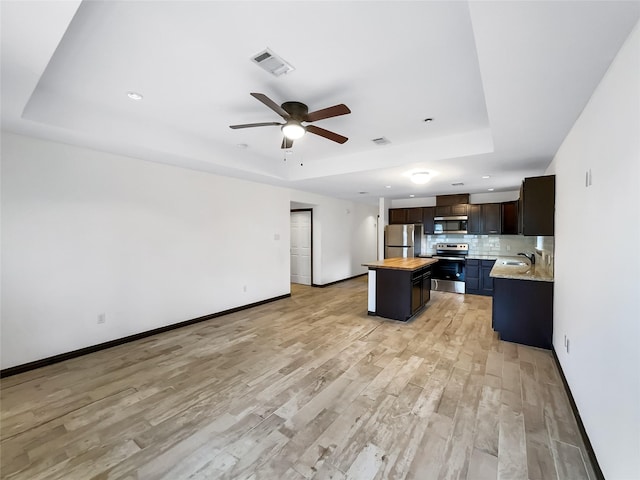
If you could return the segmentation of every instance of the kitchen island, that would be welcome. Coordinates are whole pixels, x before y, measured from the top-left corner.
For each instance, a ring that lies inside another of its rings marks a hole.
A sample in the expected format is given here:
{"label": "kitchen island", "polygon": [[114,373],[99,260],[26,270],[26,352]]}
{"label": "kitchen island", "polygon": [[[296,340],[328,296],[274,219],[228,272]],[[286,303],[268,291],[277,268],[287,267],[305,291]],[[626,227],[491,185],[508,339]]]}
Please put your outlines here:
{"label": "kitchen island", "polygon": [[369,268],[368,277],[368,314],[403,321],[407,321],[426,305],[430,298],[431,284],[431,266],[438,261],[436,258],[390,258],[363,264]]}

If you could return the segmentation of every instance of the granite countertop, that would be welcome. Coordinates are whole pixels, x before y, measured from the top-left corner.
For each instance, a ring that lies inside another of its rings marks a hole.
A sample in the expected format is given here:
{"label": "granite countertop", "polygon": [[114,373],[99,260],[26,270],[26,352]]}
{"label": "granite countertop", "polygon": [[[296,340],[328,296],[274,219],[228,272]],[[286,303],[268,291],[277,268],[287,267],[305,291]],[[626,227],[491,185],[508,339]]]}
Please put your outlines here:
{"label": "granite countertop", "polygon": [[437,259],[427,258],[412,257],[410,258],[390,258],[361,264],[372,269],[385,269],[400,270],[413,271],[433,264],[437,262]]}
{"label": "granite countertop", "polygon": [[[546,266],[538,265],[531,265],[529,261],[520,256],[518,257],[498,257],[495,264],[490,273],[490,277],[498,278],[552,282],[554,281],[553,275]],[[504,263],[506,262],[518,262],[525,263],[525,265],[509,265]]]}

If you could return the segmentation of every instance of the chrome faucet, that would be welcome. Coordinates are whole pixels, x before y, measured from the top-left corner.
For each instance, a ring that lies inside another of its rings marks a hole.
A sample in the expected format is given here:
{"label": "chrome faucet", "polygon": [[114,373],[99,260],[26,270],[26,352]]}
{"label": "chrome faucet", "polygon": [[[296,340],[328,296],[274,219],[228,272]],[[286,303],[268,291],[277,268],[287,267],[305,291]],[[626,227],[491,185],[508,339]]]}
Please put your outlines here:
{"label": "chrome faucet", "polygon": [[520,255],[524,256],[530,260],[531,265],[535,265],[535,254],[533,253],[529,253],[529,254],[521,252],[516,255]]}

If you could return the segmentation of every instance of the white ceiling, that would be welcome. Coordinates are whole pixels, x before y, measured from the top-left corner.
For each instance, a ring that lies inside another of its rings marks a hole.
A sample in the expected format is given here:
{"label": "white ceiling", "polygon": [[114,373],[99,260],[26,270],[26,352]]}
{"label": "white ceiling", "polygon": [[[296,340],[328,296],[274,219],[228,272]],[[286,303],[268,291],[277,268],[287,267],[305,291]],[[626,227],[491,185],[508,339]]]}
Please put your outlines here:
{"label": "white ceiling", "polygon": [[[423,1],[255,1],[139,1],[1,1],[2,40],[2,125],[5,130],[121,154],[354,200],[376,202],[379,196],[397,198],[455,193],[515,190],[523,177],[542,174],[640,15],[640,1],[505,1],[501,2]],[[291,100],[305,102],[312,111],[344,102],[353,113],[319,121],[315,124],[350,138],[343,146],[311,134],[296,142],[290,155],[280,149],[282,135],[278,126],[232,130],[230,124],[282,121],[278,116],[248,93],[262,92],[278,103]],[[295,66],[295,71],[276,79],[258,67],[249,59],[267,47]],[[418,170],[432,171],[433,181],[421,186],[413,185],[406,174]],[[137,103],[125,95],[129,91],[140,92],[145,98]],[[392,144],[377,147],[371,140],[382,136]]]}

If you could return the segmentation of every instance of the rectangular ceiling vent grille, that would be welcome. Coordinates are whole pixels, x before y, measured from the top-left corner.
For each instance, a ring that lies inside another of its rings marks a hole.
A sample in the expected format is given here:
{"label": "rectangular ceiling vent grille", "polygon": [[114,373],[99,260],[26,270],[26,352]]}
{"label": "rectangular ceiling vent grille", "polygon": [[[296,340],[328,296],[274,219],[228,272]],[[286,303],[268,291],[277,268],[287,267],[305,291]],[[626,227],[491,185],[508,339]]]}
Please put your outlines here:
{"label": "rectangular ceiling vent grille", "polygon": [[295,68],[273,52],[268,48],[263,51],[253,56],[251,60],[266,71],[271,74],[277,77],[288,73],[296,69]]}
{"label": "rectangular ceiling vent grille", "polygon": [[372,142],[379,146],[386,145],[387,145],[391,143],[387,138],[383,137],[379,137],[372,140]]}
{"label": "rectangular ceiling vent grille", "polygon": [[465,184],[462,182],[456,182],[458,183],[453,183],[450,185],[455,186],[462,186]]}

